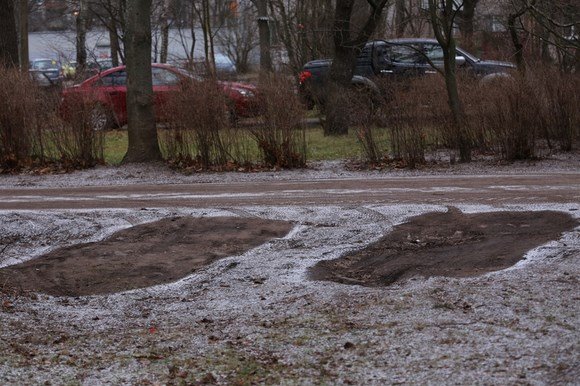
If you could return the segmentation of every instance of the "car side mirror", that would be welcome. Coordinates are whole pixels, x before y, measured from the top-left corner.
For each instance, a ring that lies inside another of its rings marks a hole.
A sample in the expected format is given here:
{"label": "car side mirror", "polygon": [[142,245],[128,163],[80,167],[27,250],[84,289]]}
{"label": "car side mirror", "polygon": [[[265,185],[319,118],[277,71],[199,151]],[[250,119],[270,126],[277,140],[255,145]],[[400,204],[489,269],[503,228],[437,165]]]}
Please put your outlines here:
{"label": "car side mirror", "polygon": [[456,56],[455,62],[456,60],[456,66],[461,66],[465,64],[466,60],[464,56]]}

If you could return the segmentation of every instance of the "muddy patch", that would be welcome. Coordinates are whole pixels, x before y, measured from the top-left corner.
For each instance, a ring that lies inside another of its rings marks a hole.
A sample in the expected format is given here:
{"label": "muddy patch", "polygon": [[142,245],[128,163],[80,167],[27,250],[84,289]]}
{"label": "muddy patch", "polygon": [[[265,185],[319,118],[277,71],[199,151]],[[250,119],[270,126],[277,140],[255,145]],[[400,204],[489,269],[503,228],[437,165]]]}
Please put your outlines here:
{"label": "muddy patch", "polygon": [[112,293],[176,281],[221,258],[243,253],[272,239],[286,235],[292,227],[292,223],[252,218],[225,217],[203,218],[180,217],[167,219],[140,225],[117,232],[103,241],[76,245],[55,250],[43,256],[24,263],[0,269],[0,284],[20,290],[38,292],[59,296],[76,296]]}
{"label": "muddy patch", "polygon": [[447,213],[430,213],[413,218],[406,223],[394,227],[393,231],[377,242],[360,251],[353,252],[335,260],[321,262],[314,266],[310,272],[313,279],[368,286],[386,286],[415,276],[428,277],[434,276],[465,277],[476,276],[489,272],[504,269],[513,265],[523,258],[526,252],[549,241],[558,239],[562,232],[571,230],[578,226],[578,221],[565,213],[548,211],[534,212],[502,212],[471,214],[465,214],[454,208],[449,208]]}

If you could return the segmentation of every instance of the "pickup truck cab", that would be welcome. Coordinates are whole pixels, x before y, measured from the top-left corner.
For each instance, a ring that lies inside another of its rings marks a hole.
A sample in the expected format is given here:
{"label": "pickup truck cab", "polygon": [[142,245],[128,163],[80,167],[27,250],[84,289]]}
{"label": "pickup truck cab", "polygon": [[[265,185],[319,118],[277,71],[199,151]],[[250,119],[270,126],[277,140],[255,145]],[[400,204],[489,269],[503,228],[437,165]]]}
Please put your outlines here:
{"label": "pickup truck cab", "polygon": [[[434,39],[404,38],[406,39],[376,40],[368,42],[357,57],[355,70],[352,82],[353,86],[366,89],[375,94],[381,92],[376,82],[378,78],[384,78],[400,81],[405,79],[437,73],[436,67],[443,68],[443,51],[439,43]],[[328,59],[310,61],[305,64],[299,78],[299,93],[302,99],[309,108],[313,107],[315,103],[324,104],[324,88],[326,80],[332,61]],[[491,79],[500,76],[507,76],[516,67],[512,63],[481,60],[461,48],[457,48],[456,64],[459,72],[464,72],[476,78]]]}

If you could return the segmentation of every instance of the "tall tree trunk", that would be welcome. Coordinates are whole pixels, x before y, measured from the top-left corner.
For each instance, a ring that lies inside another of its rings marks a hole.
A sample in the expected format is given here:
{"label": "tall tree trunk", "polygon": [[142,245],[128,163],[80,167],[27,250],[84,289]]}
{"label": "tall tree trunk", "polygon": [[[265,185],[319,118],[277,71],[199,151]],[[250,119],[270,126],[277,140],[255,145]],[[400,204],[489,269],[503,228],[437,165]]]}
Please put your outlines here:
{"label": "tall tree trunk", "polygon": [[325,135],[344,135],[348,134],[349,123],[350,119],[347,107],[349,101],[345,97],[351,87],[351,82],[355,69],[357,55],[364,46],[374,31],[381,17],[382,12],[388,0],[367,0],[371,10],[370,14],[356,35],[352,31],[351,21],[355,0],[337,0],[334,18],[334,33],[333,37],[335,52],[329,75],[326,112],[326,124],[324,128]]}
{"label": "tall tree trunk", "polygon": [[18,38],[15,15],[14,4],[13,0],[0,0],[0,65],[8,67],[17,67],[19,63]]}
{"label": "tall tree trunk", "polygon": [[408,18],[406,14],[407,11],[406,6],[406,0],[396,0],[395,7],[395,25],[396,23],[395,29],[397,37],[403,37],[405,33],[408,22]]}
{"label": "tall tree trunk", "polygon": [[215,77],[216,75],[215,62],[215,57],[213,51],[213,41],[211,27],[211,15],[209,1],[207,0],[202,0],[202,8],[201,12],[197,11],[202,27],[203,36],[204,44],[204,49],[206,69],[210,75],[210,76]]}
{"label": "tall tree trunk", "polygon": [[326,123],[324,127],[324,131],[325,135],[344,135],[348,134],[349,123],[350,119],[346,105],[349,101],[346,97],[346,91],[349,90],[355,67],[356,55],[355,47],[349,43],[350,39],[350,31],[351,27],[350,22],[354,4],[354,0],[337,0],[334,21],[334,40],[335,52],[332,64],[330,69],[327,92],[328,97],[326,103]]}
{"label": "tall tree trunk", "polygon": [[525,62],[523,56],[523,45],[518,34],[516,23],[523,14],[527,12],[527,8],[523,8],[518,11],[508,16],[508,28],[510,35],[511,40],[514,47],[514,54],[518,71],[523,74],[525,71]]}
{"label": "tall tree trunk", "polygon": [[260,55],[260,68],[263,73],[267,73],[272,72],[273,68],[272,65],[271,52],[270,29],[268,13],[267,0],[256,0],[256,5],[258,12],[258,25],[259,33]]}
{"label": "tall tree trunk", "polygon": [[164,0],[162,7],[161,15],[160,19],[161,39],[160,63],[167,63],[168,56],[169,36],[169,23],[168,19],[169,13],[169,6],[170,8],[169,0]]}
{"label": "tall tree trunk", "polygon": [[469,49],[473,47],[474,21],[476,7],[479,1],[480,0],[463,0],[462,5],[464,6],[458,12],[458,24],[461,34],[463,38],[463,42],[462,46]]}
{"label": "tall tree trunk", "polygon": [[429,0],[429,10],[431,22],[435,37],[442,48],[444,59],[444,73],[449,107],[451,112],[455,141],[460,154],[460,162],[467,162],[471,161],[471,140],[467,129],[464,111],[459,95],[457,86],[456,69],[456,46],[455,39],[453,35],[453,24],[455,13],[453,0]]}
{"label": "tall tree trunk", "polygon": [[28,17],[29,13],[28,4],[28,0],[19,0],[19,25],[20,37],[19,41],[20,45],[19,53],[20,63],[20,67],[21,71],[26,72],[28,71],[29,61],[29,51],[28,28]]}
{"label": "tall tree trunk", "polygon": [[119,42],[119,38],[117,32],[117,28],[115,20],[111,20],[108,28],[109,32],[110,50],[112,65],[114,67],[119,66],[119,57],[121,52]]}
{"label": "tall tree trunk", "polygon": [[128,134],[128,149],[122,163],[146,162],[157,161],[162,159],[159,146],[154,114],[151,63],[151,23],[150,19],[151,5],[151,0],[127,0],[126,35],[125,47],[126,51]]}
{"label": "tall tree trunk", "polygon": [[79,0],[79,8],[76,20],[76,52],[77,72],[83,72],[86,67],[87,59],[86,43],[86,39],[88,11],[88,5],[87,0]]}

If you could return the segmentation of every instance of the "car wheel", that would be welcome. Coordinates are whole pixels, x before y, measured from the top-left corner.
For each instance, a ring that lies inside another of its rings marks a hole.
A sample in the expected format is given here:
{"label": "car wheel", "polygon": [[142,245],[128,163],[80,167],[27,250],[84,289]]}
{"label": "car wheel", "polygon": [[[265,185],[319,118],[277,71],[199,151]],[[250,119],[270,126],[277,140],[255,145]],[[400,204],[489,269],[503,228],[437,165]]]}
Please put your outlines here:
{"label": "car wheel", "polygon": [[492,73],[487,75],[480,79],[483,84],[494,84],[496,83],[501,84],[501,82],[514,80],[514,78],[511,74],[502,72],[497,72],[499,73]]}
{"label": "car wheel", "polygon": [[93,130],[98,131],[107,130],[113,127],[113,120],[111,114],[106,107],[100,104],[96,104],[92,109],[89,116],[89,122]]}

